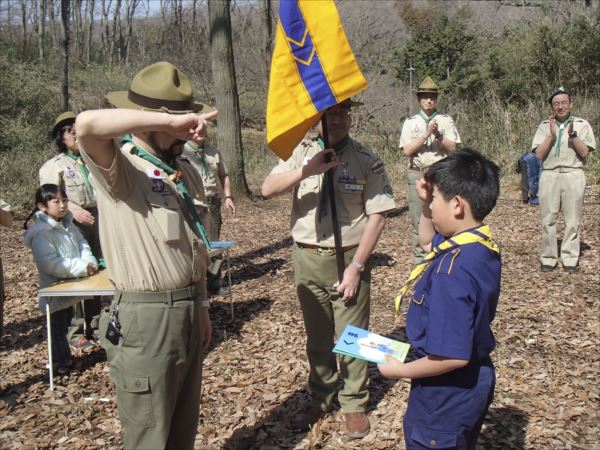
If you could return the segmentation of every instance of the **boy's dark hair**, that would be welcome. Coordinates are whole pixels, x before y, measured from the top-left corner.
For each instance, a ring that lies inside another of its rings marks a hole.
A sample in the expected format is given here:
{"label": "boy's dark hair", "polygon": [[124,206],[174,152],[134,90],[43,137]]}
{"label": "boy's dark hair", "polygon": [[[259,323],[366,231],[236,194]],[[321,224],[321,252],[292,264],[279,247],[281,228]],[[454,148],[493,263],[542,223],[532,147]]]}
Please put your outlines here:
{"label": "boy's dark hair", "polygon": [[67,153],[68,149],[64,141],[64,133],[71,130],[73,127],[73,123],[65,125],[58,130],[55,135],[54,138],[55,143],[58,149],[58,153]]}
{"label": "boy's dark hair", "polygon": [[425,175],[425,180],[431,184],[436,185],[446,201],[457,195],[465,199],[470,205],[473,217],[476,221],[482,221],[491,212],[495,205],[500,192],[499,179],[500,168],[493,162],[472,148],[463,148],[452,153],[444,159],[437,162],[430,167]]}
{"label": "boy's dark hair", "polygon": [[48,183],[40,186],[37,190],[35,196],[34,208],[25,221],[24,225],[24,229],[28,229],[28,223],[31,218],[39,209],[37,206],[38,203],[42,203],[43,205],[47,206],[50,200],[55,199],[59,197],[59,195],[66,199],[67,197],[66,191],[62,185],[60,187],[55,184]]}

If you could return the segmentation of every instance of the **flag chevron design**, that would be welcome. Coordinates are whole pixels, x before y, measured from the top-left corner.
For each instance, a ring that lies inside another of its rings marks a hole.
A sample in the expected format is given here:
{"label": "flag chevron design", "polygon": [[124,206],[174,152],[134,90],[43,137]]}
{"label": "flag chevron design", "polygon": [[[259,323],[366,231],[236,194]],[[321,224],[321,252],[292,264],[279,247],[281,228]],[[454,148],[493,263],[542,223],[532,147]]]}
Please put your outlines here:
{"label": "flag chevron design", "polygon": [[340,18],[333,0],[280,0],[279,21],[276,31],[275,44],[272,58],[267,106],[267,141],[271,149],[282,159],[288,159],[296,146],[310,129],[320,118],[324,110],[362,91],[368,86],[358,66],[346,37]]}
{"label": "flag chevron design", "polygon": [[291,1],[280,4],[280,24],[287,39],[290,44],[291,51],[298,71],[303,84],[318,112],[320,112],[338,103],[335,95],[332,90],[321,63],[317,50],[311,37],[305,20],[297,2]]}

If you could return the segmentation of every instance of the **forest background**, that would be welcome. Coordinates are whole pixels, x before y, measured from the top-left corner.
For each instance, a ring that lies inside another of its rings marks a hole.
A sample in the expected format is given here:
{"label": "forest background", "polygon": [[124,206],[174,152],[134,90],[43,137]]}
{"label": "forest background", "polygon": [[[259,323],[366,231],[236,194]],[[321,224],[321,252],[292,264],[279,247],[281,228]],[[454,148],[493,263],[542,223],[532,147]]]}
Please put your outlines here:
{"label": "forest background", "polygon": [[[219,143],[227,161],[241,161],[242,184],[236,184],[237,193],[255,191],[276,158],[266,147],[264,127],[270,57],[279,2],[265,0],[0,0],[0,196],[18,208],[30,208],[40,165],[57,151],[48,136],[53,120],[66,108],[77,111],[108,106],[103,95],[113,90],[127,90],[134,74],[142,67],[160,60],[170,61],[192,77],[197,99],[214,105],[218,95],[232,95],[238,98],[242,145],[236,149],[220,141],[230,130],[219,130]],[[600,0],[398,1],[345,0],[336,2],[347,34],[361,68],[370,86],[359,98],[365,105],[353,113],[353,135],[380,155],[386,163],[388,172],[397,185],[408,165],[396,149],[403,120],[419,111],[415,96],[416,84],[430,74],[442,88],[438,109],[453,116],[464,144],[478,148],[503,167],[503,183],[517,185],[515,168],[518,157],[528,150],[537,125],[551,113],[546,97],[559,84],[574,92],[574,114],[586,118],[598,135],[600,129]],[[210,5],[229,3],[235,91],[221,94],[214,89],[212,65],[219,56],[209,48],[213,37],[209,12]],[[588,162],[588,183],[600,182],[600,159],[593,153]]]}

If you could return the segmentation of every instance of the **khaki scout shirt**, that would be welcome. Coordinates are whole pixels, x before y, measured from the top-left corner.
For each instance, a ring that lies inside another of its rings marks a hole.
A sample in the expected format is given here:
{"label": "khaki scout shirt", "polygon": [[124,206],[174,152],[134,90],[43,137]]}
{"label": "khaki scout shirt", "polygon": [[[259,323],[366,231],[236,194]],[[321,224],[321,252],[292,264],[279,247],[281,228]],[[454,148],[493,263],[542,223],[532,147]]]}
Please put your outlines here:
{"label": "khaki scout shirt", "polygon": [[[428,167],[434,163],[446,157],[448,154],[440,149],[440,143],[432,134],[414,156],[410,157],[411,167],[415,167],[420,169]],[[402,128],[399,145],[400,150],[407,144],[417,139],[426,133],[428,125],[424,118],[417,114],[405,120]],[[433,118],[438,124],[438,131],[444,137],[458,144],[461,143],[460,137],[452,118],[448,115],[444,114],[438,114]]]}
{"label": "khaki scout shirt", "polygon": [[[542,164],[544,170],[550,170],[558,168],[583,168],[586,159],[581,158],[573,148],[569,146],[568,129],[564,129],[561,137],[560,150],[559,156],[557,154],[558,138],[555,142]],[[594,134],[590,125],[585,119],[574,117],[573,122],[573,130],[577,132],[577,136],[593,151],[596,147],[596,143]],[[534,136],[531,148],[533,152],[543,142],[545,138],[551,134],[549,120],[544,120],[539,126]]]}
{"label": "khaki scout shirt", "polygon": [[[136,155],[133,144],[126,144],[121,148],[117,147],[115,158],[110,168],[105,169],[96,165],[80,145],[80,151],[94,176],[93,180],[97,195],[99,214],[100,239],[110,278],[119,290],[134,292],[151,292],[180,289],[194,283],[199,283],[199,298],[207,298],[205,277],[207,254],[201,242],[192,231],[185,202],[178,192],[174,183],[169,179],[164,171]],[[180,157],[177,162],[190,195],[196,202],[204,199],[201,181],[195,169],[187,159]]]}
{"label": "khaki scout shirt", "polygon": [[60,153],[43,164],[39,171],[39,181],[40,186],[47,183],[61,185],[59,184],[64,183],[65,190],[69,201],[82,208],[91,208],[96,207],[96,200],[94,191],[90,193],[85,183],[84,177],[77,166],[79,164],[83,164],[83,160],[76,161],[70,158],[64,153]]}
{"label": "khaki scout shirt", "polygon": [[[381,213],[396,208],[392,190],[382,162],[377,156],[351,138],[348,143],[338,154],[341,164],[336,168],[334,179],[338,220],[341,230],[342,246],[350,246],[358,244],[370,214]],[[330,206],[327,198],[327,212],[319,223],[317,214],[323,181],[323,173],[305,178],[294,188],[291,221],[292,238],[297,242],[326,247],[335,247],[334,241]],[[313,140],[303,140],[295,149],[291,157],[286,161],[281,161],[272,169],[271,174],[280,174],[294,170],[304,165],[317,153],[321,150],[317,142]]]}
{"label": "khaki scout shirt", "polygon": [[[219,187],[221,183],[221,179],[227,175],[228,173],[221,154],[217,148],[211,145],[205,145],[203,149],[196,150],[187,142],[184,147],[183,155],[188,157],[192,164],[197,170],[201,176],[206,197],[214,197],[219,196]],[[200,152],[204,152],[207,169],[206,173],[202,166]]]}

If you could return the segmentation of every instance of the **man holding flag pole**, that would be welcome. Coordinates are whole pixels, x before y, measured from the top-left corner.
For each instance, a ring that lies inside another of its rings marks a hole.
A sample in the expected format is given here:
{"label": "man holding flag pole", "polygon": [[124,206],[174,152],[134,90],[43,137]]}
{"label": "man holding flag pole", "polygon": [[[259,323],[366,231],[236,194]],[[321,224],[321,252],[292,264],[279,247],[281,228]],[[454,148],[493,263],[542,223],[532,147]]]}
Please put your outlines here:
{"label": "man holding flag pole", "polygon": [[[307,334],[307,354],[310,367],[309,382],[311,407],[297,416],[292,423],[296,428],[306,429],[331,411],[339,376],[343,382],[338,399],[345,417],[347,432],[350,437],[361,438],[368,434],[370,427],[365,411],[368,400],[367,379],[367,362],[341,355],[339,362],[340,372],[333,352],[334,340],[348,324],[364,328],[368,327],[370,309],[370,256],[384,227],[384,212],[395,208],[392,190],[380,158],[348,136],[351,125],[351,108],[361,104],[350,100],[351,96],[365,89],[367,85],[348,43],[333,1],[290,0],[281,2],[275,49],[273,54],[267,111],[267,137],[270,147],[282,159],[265,180],[262,187],[263,196],[269,197],[293,190],[291,225],[294,242],[292,253],[296,286]],[[318,139],[301,140],[320,119]]]}

